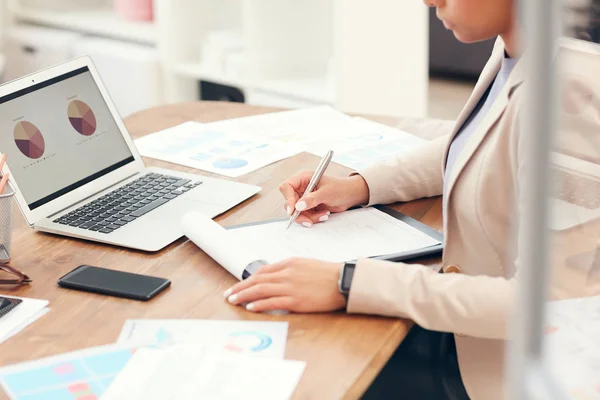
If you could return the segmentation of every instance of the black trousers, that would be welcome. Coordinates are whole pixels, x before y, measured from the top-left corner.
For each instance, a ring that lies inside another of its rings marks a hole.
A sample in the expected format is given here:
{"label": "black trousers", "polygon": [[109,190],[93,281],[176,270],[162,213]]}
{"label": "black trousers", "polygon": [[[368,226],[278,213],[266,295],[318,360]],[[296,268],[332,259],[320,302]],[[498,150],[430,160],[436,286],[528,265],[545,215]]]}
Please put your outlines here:
{"label": "black trousers", "polygon": [[418,326],[414,326],[362,398],[365,400],[396,399],[419,400],[423,399],[448,400],[468,400],[469,398],[463,385],[459,370],[455,343],[453,334],[426,330]]}

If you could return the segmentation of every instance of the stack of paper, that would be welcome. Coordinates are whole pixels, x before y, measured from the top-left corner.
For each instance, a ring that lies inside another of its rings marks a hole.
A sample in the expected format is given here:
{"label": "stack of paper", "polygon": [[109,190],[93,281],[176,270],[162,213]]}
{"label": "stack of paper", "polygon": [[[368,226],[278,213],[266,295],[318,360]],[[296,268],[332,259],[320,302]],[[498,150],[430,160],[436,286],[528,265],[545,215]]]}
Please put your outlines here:
{"label": "stack of paper", "polygon": [[548,309],[548,321],[545,331],[545,344],[552,368],[555,373],[556,382],[566,388],[571,398],[580,399],[600,399],[600,296],[551,302]]}
{"label": "stack of paper", "polygon": [[305,362],[284,360],[288,324],[280,322],[217,321],[207,320],[129,320],[124,326],[118,340],[118,344],[93,348],[11,366],[0,369],[0,382],[11,400],[54,399],[106,399],[110,400],[187,399],[284,399],[291,398],[305,367]]}
{"label": "stack of paper", "polygon": [[401,153],[421,144],[423,140],[404,132],[360,118],[352,118],[327,106],[308,109],[281,112],[204,124],[189,122],[137,139],[136,144],[141,155],[232,177],[237,177],[304,151],[323,156],[330,149],[337,153],[333,160],[356,170],[383,160],[387,157]]}
{"label": "stack of paper", "polygon": [[50,302],[43,300],[31,299],[2,295],[2,297],[22,300],[23,301],[7,314],[0,319],[0,344],[20,332],[26,327],[47,313],[50,309],[46,307]]}

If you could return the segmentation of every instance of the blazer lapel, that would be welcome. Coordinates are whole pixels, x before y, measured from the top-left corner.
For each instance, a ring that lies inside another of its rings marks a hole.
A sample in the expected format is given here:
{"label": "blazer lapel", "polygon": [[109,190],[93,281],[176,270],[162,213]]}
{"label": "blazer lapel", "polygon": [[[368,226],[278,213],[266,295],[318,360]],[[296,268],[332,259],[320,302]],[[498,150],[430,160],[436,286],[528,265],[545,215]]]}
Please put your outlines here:
{"label": "blazer lapel", "polygon": [[442,164],[442,173],[445,174],[446,168],[447,158],[450,146],[458,133],[462,128],[464,124],[475,108],[495,78],[500,69],[504,52],[504,45],[499,37],[496,42],[491,56],[484,68],[471,95],[458,117],[448,143],[446,147]]}
{"label": "blazer lapel", "polygon": [[[483,141],[493,126],[501,116],[508,105],[510,96],[514,90],[523,80],[523,73],[522,60],[520,60],[515,67],[507,83],[495,100],[493,105],[488,111],[473,134],[466,143],[456,160],[448,179],[445,205],[449,205],[449,199],[455,184],[461,173],[471,158]],[[493,54],[485,69],[482,73],[475,90],[464,109],[459,118],[456,125],[450,141],[447,146],[443,164],[443,171],[445,174],[448,152],[452,141],[457,134],[461,130],[464,123],[494,80],[501,67],[502,60],[504,56],[504,48],[503,43],[499,40],[500,45],[497,44]]]}

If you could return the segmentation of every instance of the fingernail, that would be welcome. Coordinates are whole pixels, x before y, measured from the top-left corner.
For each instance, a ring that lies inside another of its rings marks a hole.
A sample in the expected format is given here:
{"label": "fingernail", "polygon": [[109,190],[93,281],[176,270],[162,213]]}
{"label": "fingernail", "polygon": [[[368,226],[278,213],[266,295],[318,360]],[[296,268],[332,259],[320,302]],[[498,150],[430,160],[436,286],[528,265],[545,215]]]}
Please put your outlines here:
{"label": "fingernail", "polygon": [[228,302],[233,304],[234,302],[235,304],[238,298],[238,295],[236,294],[232,295],[228,297]]}
{"label": "fingernail", "polygon": [[302,223],[303,226],[307,228],[311,228],[312,227],[312,223],[309,222],[306,222]]}
{"label": "fingernail", "polygon": [[255,309],[255,305],[252,303],[248,304],[247,303],[246,310],[251,311],[253,311]]}
{"label": "fingernail", "polygon": [[297,203],[295,207],[297,211],[302,211],[306,210],[307,206],[307,204],[303,201],[301,201]]}
{"label": "fingernail", "polygon": [[324,215],[320,217],[319,220],[319,221],[324,222],[328,220],[329,218],[329,216],[328,215]]}
{"label": "fingernail", "polygon": [[292,210],[290,206],[287,206],[286,210],[288,215],[291,216],[292,214]]}
{"label": "fingernail", "polygon": [[232,291],[232,288],[230,288],[224,292],[223,295],[226,299],[227,298],[231,295]]}

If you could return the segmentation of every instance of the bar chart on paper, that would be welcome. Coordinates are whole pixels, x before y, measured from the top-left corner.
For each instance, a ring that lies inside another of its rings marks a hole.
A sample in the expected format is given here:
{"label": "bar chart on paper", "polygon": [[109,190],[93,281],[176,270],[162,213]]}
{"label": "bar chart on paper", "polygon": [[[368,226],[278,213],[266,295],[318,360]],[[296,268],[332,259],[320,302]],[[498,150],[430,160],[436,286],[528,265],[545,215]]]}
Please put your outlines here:
{"label": "bar chart on paper", "polygon": [[131,358],[138,347],[112,345],[75,352],[7,367],[0,369],[0,381],[5,391],[12,400],[99,400],[104,392]]}

